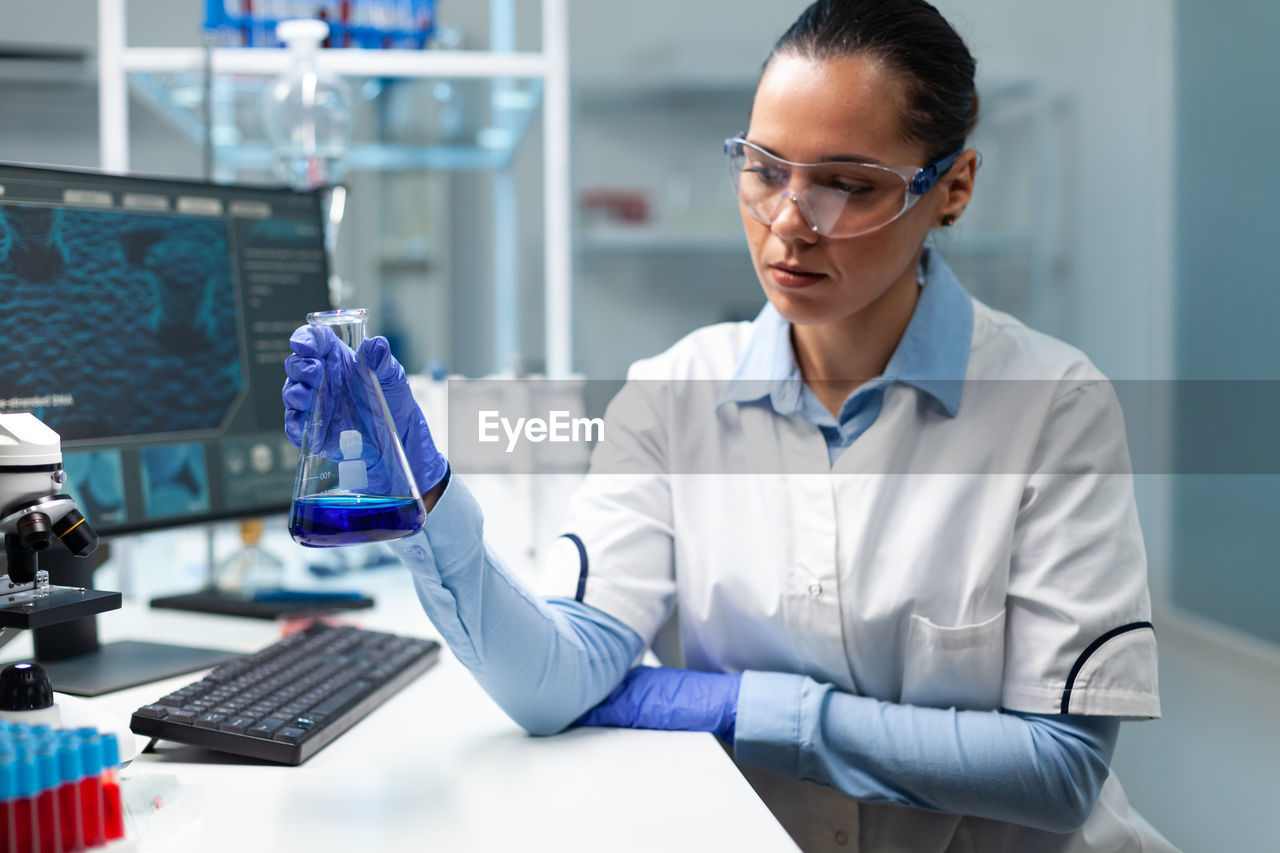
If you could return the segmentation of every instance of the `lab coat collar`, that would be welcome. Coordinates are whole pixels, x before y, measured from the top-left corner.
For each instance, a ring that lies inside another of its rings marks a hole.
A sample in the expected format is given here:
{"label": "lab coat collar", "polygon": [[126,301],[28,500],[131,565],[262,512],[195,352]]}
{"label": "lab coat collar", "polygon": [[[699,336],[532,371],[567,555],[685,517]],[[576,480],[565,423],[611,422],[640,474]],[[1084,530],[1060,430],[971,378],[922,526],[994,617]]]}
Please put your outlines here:
{"label": "lab coat collar", "polygon": [[[866,385],[882,385],[899,382],[915,387],[937,400],[952,418],[958,413],[970,353],[974,314],[972,300],[938,253],[927,247],[921,261],[922,290],[911,319],[882,376]],[[746,403],[768,398],[777,413],[785,416],[799,412],[803,382],[790,340],[790,325],[768,302],[753,323],[751,338],[734,374],[718,398],[717,407],[729,402]]]}

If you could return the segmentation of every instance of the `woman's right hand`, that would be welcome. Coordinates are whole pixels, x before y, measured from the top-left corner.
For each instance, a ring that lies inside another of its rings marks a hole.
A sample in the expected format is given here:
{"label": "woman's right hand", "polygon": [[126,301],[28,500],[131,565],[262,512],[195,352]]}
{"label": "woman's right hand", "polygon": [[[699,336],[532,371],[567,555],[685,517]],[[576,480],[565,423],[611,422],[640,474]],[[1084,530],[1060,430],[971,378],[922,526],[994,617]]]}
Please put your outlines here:
{"label": "woman's right hand", "polygon": [[[285,361],[286,380],[281,393],[285,408],[285,433],[291,442],[300,447],[316,387],[325,382],[339,388],[359,365],[369,369],[377,379],[395,423],[395,427],[419,490],[424,496],[444,480],[448,470],[447,460],[436,448],[427,423],[412,393],[403,368],[391,353],[385,337],[377,336],[364,340],[353,358],[349,348],[341,345],[329,329],[307,325],[297,329],[290,338],[291,355]],[[331,408],[337,394],[324,394],[322,400]],[[328,423],[333,418],[331,412],[321,413],[321,421]]]}

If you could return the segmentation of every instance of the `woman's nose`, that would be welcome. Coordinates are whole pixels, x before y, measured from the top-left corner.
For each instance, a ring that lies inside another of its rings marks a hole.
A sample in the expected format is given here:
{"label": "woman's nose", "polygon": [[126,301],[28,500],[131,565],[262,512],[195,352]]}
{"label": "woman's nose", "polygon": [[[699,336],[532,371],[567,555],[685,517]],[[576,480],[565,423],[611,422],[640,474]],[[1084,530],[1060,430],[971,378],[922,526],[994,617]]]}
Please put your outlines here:
{"label": "woman's nose", "polygon": [[773,233],[781,239],[809,243],[816,242],[820,235],[814,229],[813,224],[805,213],[800,198],[789,190],[784,195],[771,227]]}

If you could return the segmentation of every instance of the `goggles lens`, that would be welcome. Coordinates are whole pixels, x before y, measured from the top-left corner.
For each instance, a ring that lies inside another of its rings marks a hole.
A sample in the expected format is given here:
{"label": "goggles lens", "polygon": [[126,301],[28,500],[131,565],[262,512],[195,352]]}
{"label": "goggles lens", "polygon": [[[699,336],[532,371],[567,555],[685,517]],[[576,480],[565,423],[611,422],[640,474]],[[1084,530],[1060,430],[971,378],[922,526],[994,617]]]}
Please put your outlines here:
{"label": "goggles lens", "polygon": [[730,175],[742,206],[758,221],[769,226],[792,204],[796,205],[812,230],[825,236],[840,238],[867,233],[892,222],[908,209],[920,196],[910,194],[908,178],[891,168],[855,162],[831,162],[815,164],[798,164],[783,160],[739,138],[726,140]]}

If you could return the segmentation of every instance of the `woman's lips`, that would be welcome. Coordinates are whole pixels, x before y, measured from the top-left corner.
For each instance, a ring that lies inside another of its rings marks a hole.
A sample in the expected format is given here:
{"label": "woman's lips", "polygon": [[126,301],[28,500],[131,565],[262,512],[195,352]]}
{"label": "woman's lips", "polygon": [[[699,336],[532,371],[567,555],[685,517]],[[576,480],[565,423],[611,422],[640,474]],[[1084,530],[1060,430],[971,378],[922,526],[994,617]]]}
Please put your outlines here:
{"label": "woman's lips", "polygon": [[772,264],[769,268],[771,276],[778,285],[785,288],[800,288],[810,286],[817,283],[826,278],[824,274],[782,264]]}

